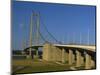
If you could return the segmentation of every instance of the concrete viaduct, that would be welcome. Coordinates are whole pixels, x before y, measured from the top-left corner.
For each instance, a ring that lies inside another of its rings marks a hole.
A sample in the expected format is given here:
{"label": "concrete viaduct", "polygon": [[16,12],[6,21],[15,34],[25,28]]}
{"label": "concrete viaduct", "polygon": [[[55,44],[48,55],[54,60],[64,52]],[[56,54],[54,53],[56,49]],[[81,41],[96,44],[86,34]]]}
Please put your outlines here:
{"label": "concrete viaduct", "polygon": [[[47,43],[43,45],[33,46],[31,48],[37,48],[38,50],[39,47],[43,47],[43,48],[42,52],[43,50],[42,59],[48,61],[58,62],[61,61],[59,62],[64,63],[68,62],[69,65],[72,65],[74,62],[76,67],[81,67],[83,64],[85,67],[85,69],[91,69],[96,67],[96,51],[94,50],[96,50],[95,46],[91,46],[77,45],[67,45],[55,44],[51,44]],[[31,47],[27,47],[29,48],[25,48],[28,49]]]}

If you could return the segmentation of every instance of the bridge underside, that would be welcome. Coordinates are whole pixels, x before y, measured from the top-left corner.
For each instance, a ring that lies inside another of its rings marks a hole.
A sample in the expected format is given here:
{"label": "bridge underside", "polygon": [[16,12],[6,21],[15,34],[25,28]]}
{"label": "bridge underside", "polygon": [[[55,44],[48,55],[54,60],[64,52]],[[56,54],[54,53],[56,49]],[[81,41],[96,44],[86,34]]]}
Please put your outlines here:
{"label": "bridge underside", "polygon": [[[42,60],[50,61],[55,62],[59,62],[63,64],[67,64],[71,65],[75,64],[74,67],[79,67],[83,66],[86,68],[84,69],[89,69],[96,68],[96,62],[95,57],[96,59],[96,52],[92,51],[79,48],[67,47],[62,47],[56,46],[52,44],[46,43],[46,45],[45,43],[43,47],[42,45],[40,46],[36,46],[30,47],[36,49],[38,52],[38,48],[41,47],[42,47],[42,52],[43,52],[42,56]],[[28,50],[29,50],[29,48],[25,49]]]}
{"label": "bridge underside", "polygon": [[95,68],[95,52],[87,51],[88,50],[83,50],[75,48],[76,49],[70,48],[65,48],[55,47],[54,45],[50,44],[45,44],[43,48],[43,60],[57,62],[61,61],[59,62],[64,63],[69,63],[67,64],[71,65],[75,64],[75,67],[80,67],[84,65],[86,70],[87,69]]}

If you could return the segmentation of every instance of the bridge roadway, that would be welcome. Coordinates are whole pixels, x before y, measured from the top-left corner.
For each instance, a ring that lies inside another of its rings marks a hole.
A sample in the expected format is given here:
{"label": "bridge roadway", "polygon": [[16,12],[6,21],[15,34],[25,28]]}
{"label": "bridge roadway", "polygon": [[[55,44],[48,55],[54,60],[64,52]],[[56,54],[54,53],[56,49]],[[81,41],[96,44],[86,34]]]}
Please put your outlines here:
{"label": "bridge roadway", "polygon": [[95,46],[82,45],[64,45],[58,44],[54,44],[54,46],[61,47],[68,47],[75,48],[79,48],[91,51],[95,52],[95,48],[96,50]]}
{"label": "bridge roadway", "polygon": [[[93,45],[89,46],[91,45],[67,45],[57,44],[53,44],[54,46],[64,48],[75,48],[87,50],[94,52],[96,51],[96,47]],[[35,46],[31,46],[34,47],[43,47],[43,45],[33,45]],[[30,48],[31,47],[27,47],[26,49]]]}

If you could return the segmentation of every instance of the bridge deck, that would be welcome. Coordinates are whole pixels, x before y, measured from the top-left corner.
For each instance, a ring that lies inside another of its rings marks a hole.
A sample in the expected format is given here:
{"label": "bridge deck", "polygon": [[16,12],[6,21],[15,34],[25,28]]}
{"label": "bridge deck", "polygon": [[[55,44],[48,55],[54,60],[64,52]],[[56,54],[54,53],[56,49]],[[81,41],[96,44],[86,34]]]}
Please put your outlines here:
{"label": "bridge deck", "polygon": [[54,44],[55,46],[62,47],[69,47],[78,48],[87,49],[87,50],[95,52],[95,48],[96,50],[95,46],[82,45],[64,45],[58,44]]}
{"label": "bridge deck", "polygon": [[[53,44],[54,46],[59,47],[66,47],[79,48],[84,49],[95,52],[96,51],[96,47],[95,46],[83,45],[67,45],[57,44]],[[34,47],[43,47],[43,45],[33,45],[35,46],[31,46]]]}

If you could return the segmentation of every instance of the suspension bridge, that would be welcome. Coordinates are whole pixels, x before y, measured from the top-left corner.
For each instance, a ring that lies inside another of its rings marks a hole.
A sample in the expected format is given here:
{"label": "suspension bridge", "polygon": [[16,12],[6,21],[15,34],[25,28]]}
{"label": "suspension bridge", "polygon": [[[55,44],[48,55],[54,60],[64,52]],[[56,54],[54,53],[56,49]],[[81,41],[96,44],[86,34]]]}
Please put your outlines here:
{"label": "suspension bridge", "polygon": [[[35,50],[36,51],[36,55],[38,58],[39,54],[38,56],[38,51],[41,47],[42,48],[42,52],[43,52],[42,56],[42,60],[57,62],[65,63],[65,65],[67,61],[69,65],[71,65],[75,64],[75,67],[80,67],[84,65],[85,67],[85,69],[89,69],[96,68],[96,50],[95,46],[88,45],[84,45],[70,44],[64,44],[56,39],[48,30],[46,27],[46,25],[42,22],[41,21],[41,17],[40,13],[38,13],[32,12],[31,16],[30,25],[30,34],[29,39],[30,37],[28,44],[24,49],[24,51],[28,52],[27,54],[27,58],[32,58],[33,55],[33,61],[34,59],[34,54],[31,52]],[[43,30],[47,31],[46,32],[45,37],[44,34],[40,28],[41,28],[41,26],[45,28]],[[41,23],[42,25],[39,24]]]}

